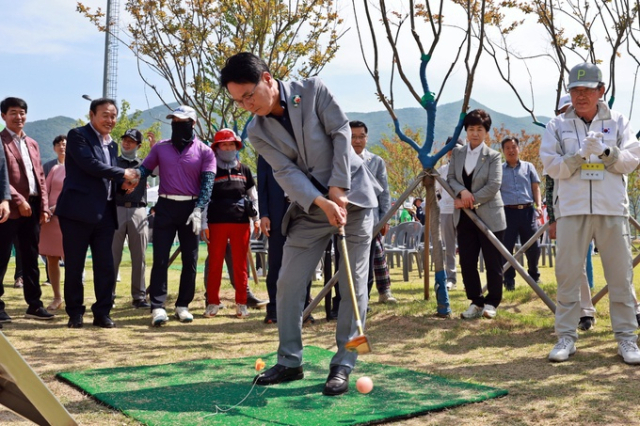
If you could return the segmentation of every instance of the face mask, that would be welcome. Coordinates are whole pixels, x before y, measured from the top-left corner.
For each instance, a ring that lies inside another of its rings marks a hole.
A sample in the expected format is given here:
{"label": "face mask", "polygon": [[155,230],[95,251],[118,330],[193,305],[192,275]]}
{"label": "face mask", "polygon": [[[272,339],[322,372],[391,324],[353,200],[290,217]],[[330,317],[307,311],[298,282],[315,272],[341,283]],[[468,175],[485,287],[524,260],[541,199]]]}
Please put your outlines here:
{"label": "face mask", "polygon": [[136,157],[136,153],[138,148],[134,148],[130,150],[123,149],[125,148],[121,146],[121,155],[125,158],[131,160],[135,159]]}
{"label": "face mask", "polygon": [[184,122],[171,122],[172,131],[171,140],[174,145],[179,146],[183,146],[192,141],[194,137],[193,125],[191,121]]}
{"label": "face mask", "polygon": [[237,157],[237,150],[228,151],[224,151],[219,149],[216,149],[216,156],[222,161],[228,163],[235,161]]}

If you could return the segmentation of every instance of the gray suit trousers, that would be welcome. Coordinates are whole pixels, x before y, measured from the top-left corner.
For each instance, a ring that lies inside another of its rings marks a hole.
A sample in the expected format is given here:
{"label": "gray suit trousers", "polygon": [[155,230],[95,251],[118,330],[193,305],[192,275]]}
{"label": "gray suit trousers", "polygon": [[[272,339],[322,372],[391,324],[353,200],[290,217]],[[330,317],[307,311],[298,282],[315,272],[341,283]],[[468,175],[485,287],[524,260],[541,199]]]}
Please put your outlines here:
{"label": "gray suit trousers", "polygon": [[128,246],[130,251],[132,267],[131,282],[131,295],[133,300],[146,300],[145,274],[146,264],[145,256],[148,240],[148,222],[145,207],[126,207],[118,206],[117,211],[119,228],[115,231],[112,248],[115,270],[117,272],[121,262],[125,237],[128,237]]}
{"label": "gray suit trousers", "polygon": [[[277,313],[280,344],[278,350],[278,363],[288,367],[296,367],[302,365],[302,316],[307,290],[307,285],[315,273],[315,268],[333,234],[337,233],[337,229],[329,224],[325,214],[319,207],[312,205],[309,214],[305,213],[299,208],[292,212],[287,231],[287,238],[284,248],[283,260],[277,284]],[[361,319],[364,325],[368,300],[367,283],[372,232],[374,223],[372,209],[349,205],[345,229],[349,260],[353,276]],[[340,304],[336,333],[337,352],[331,361],[331,366],[342,365],[353,369],[358,355],[345,350],[345,344],[358,334],[352,304],[349,299]],[[343,255],[339,267],[339,283],[341,295],[350,295],[344,264]]]}
{"label": "gray suit trousers", "polygon": [[457,284],[457,277],[456,264],[457,260],[456,255],[456,251],[457,231],[454,220],[454,214],[440,214],[441,224],[441,231],[445,248],[445,269],[447,277],[447,280]]}

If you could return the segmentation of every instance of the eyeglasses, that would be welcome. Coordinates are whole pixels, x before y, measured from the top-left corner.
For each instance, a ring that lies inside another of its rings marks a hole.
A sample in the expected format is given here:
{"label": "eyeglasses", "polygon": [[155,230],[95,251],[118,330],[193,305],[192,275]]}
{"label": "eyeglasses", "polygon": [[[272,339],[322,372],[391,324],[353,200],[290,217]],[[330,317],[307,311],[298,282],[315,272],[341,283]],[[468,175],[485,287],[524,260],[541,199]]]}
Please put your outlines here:
{"label": "eyeglasses", "polygon": [[596,93],[600,90],[597,88],[592,88],[574,87],[569,90],[570,94],[576,96],[588,96]]}
{"label": "eyeglasses", "polygon": [[232,98],[229,92],[227,92],[228,97],[239,107],[245,108],[244,107],[247,103],[252,103],[254,94],[255,94],[257,88],[260,83],[260,82],[256,83],[253,89],[250,93],[243,96],[241,100],[239,100]]}
{"label": "eyeglasses", "polygon": [[367,139],[367,135],[352,135],[352,140],[362,140],[362,141]]}

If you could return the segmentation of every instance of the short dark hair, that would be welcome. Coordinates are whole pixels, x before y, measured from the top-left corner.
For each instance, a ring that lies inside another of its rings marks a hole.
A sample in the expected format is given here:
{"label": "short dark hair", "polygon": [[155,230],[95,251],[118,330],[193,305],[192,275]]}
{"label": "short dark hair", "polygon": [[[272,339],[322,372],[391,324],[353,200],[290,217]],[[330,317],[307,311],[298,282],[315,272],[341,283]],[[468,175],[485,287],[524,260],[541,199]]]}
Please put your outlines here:
{"label": "short dark hair", "polygon": [[6,114],[11,107],[17,107],[23,109],[27,113],[27,103],[23,99],[15,97],[6,97],[0,104],[0,110],[2,114]]}
{"label": "short dark hair", "polygon": [[509,142],[512,141],[517,145],[519,145],[519,139],[515,137],[510,136],[505,138],[501,141],[501,148],[504,149],[504,145]]}
{"label": "short dark hair", "polygon": [[94,113],[95,115],[97,112],[97,108],[102,105],[110,104],[116,107],[116,112],[118,112],[118,107],[115,100],[110,98],[99,98],[92,101],[91,102],[90,107],[90,111]]}
{"label": "short dark hair", "polygon": [[225,66],[221,69],[220,76],[220,85],[226,88],[228,84],[232,82],[239,84],[251,83],[256,84],[260,81],[264,72],[270,73],[268,66],[262,59],[250,52],[241,52],[226,59]]}
{"label": "short dark hair", "polygon": [[469,126],[476,125],[482,125],[488,133],[491,128],[491,123],[492,123],[490,115],[485,111],[481,109],[475,109],[468,113],[465,117],[463,121],[463,125],[466,131]]}
{"label": "short dark hair", "polygon": [[65,135],[59,135],[55,137],[53,141],[53,145],[54,147],[58,144],[67,139],[67,136]]}
{"label": "short dark hair", "polygon": [[365,134],[368,134],[368,129],[365,123],[361,121],[355,120],[351,121],[349,123],[350,128],[364,128]]}

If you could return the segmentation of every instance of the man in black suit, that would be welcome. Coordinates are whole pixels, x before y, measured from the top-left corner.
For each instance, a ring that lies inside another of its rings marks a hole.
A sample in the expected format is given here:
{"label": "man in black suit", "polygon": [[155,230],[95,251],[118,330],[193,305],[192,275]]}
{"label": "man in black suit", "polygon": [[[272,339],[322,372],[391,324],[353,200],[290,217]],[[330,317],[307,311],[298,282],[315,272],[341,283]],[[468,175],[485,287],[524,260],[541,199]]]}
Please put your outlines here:
{"label": "man in black suit", "polygon": [[69,328],[82,328],[85,309],[82,275],[88,248],[91,247],[93,262],[95,301],[91,308],[94,316],[93,325],[105,328],[112,328],[116,326],[109,316],[112,305],[112,295],[115,285],[116,277],[111,247],[117,222],[115,195],[118,186],[130,193],[137,184],[139,174],[135,170],[116,167],[117,147],[111,138],[110,133],[116,123],[118,110],[114,100],[103,98],[92,101],[90,108],[90,124],[73,129],[67,135],[66,178],[54,213],[59,216],[65,256],[65,276],[64,295]]}

